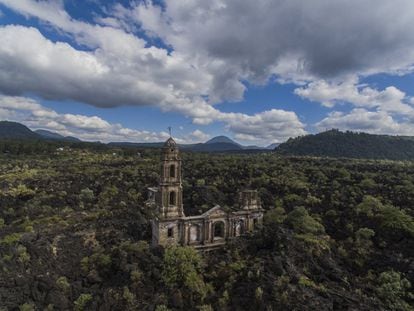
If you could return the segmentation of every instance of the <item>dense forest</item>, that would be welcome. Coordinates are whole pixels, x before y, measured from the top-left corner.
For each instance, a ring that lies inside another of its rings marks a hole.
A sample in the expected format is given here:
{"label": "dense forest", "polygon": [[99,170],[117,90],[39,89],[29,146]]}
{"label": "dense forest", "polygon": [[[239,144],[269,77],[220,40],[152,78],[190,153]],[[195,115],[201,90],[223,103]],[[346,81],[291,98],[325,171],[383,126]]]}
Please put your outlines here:
{"label": "dense forest", "polygon": [[374,135],[365,133],[343,132],[335,129],[313,135],[308,135],[290,139],[286,142],[279,145],[275,150],[279,154],[284,155],[307,156],[330,157],[363,158],[370,159],[412,160],[414,160],[414,137],[400,136]]}
{"label": "dense forest", "polygon": [[223,206],[233,206],[238,190],[247,186],[258,189],[266,212],[263,227],[254,233],[229,242],[225,248],[208,253],[198,253],[191,248],[175,247],[164,249],[150,247],[150,221],[155,212],[145,207],[146,188],[155,185],[158,179],[160,150],[156,149],[114,148],[97,144],[2,141],[0,149],[0,310],[303,310],[413,310],[414,256],[414,161],[361,160],[281,156],[273,153],[251,154],[210,154],[183,152],[183,174],[184,202],[187,212],[202,212],[217,203]]}

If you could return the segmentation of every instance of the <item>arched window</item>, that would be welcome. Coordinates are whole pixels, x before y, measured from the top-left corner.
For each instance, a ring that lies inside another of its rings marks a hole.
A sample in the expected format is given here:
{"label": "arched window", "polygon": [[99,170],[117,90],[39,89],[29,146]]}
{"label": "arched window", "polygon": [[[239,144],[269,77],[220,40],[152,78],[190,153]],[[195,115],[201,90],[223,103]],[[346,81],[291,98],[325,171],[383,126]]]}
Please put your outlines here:
{"label": "arched window", "polygon": [[239,235],[243,234],[244,230],[244,224],[243,220],[240,220],[236,223],[235,228],[235,236],[241,236]]}
{"label": "arched window", "polygon": [[253,225],[254,229],[257,229],[259,226],[259,222],[257,218],[254,218],[253,221]]}
{"label": "arched window", "polygon": [[176,192],[173,191],[169,193],[169,205],[176,205]]}
{"label": "arched window", "polygon": [[192,225],[190,228],[190,241],[192,242],[199,241],[200,239],[200,230],[198,225]]}
{"label": "arched window", "polygon": [[174,236],[174,232],[172,227],[170,228],[168,228],[168,232],[167,233],[168,237],[173,237]]}
{"label": "arched window", "polygon": [[174,178],[176,177],[176,172],[175,165],[171,165],[170,168],[170,172],[169,177]]}
{"label": "arched window", "polygon": [[213,230],[214,235],[213,238],[215,239],[219,239],[224,238],[224,223],[222,221],[218,221],[214,223],[214,232]]}

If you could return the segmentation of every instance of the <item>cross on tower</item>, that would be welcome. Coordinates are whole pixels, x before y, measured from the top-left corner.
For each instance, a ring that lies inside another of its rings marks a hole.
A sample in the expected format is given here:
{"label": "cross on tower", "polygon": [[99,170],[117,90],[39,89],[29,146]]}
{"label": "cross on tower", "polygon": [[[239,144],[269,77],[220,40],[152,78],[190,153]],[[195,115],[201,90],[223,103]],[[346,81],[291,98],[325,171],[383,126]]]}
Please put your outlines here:
{"label": "cross on tower", "polygon": [[170,137],[172,137],[172,127],[170,126],[169,125],[168,129]]}

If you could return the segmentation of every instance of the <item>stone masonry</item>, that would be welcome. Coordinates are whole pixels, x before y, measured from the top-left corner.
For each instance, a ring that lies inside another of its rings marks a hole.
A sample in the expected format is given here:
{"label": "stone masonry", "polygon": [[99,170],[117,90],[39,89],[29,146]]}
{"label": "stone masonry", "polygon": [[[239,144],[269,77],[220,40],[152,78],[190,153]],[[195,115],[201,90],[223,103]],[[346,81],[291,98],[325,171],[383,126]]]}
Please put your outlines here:
{"label": "stone masonry", "polygon": [[256,190],[245,190],[240,192],[237,206],[230,209],[225,209],[217,205],[201,215],[185,217],[182,198],[182,187],[181,160],[178,147],[175,141],[170,137],[165,143],[162,150],[161,165],[161,174],[158,187],[149,188],[149,192],[147,205],[156,207],[157,215],[152,221],[152,246],[185,245],[193,246],[198,249],[204,249],[208,250],[225,244],[227,240],[244,234],[252,231],[263,222],[263,210]]}

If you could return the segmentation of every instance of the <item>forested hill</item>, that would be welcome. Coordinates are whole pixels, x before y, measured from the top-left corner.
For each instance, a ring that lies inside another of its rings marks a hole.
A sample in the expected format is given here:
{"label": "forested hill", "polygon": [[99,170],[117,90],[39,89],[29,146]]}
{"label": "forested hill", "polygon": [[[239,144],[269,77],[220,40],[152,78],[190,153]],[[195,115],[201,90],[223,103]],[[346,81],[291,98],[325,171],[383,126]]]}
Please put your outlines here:
{"label": "forested hill", "polygon": [[38,140],[42,138],[42,136],[30,130],[29,128],[22,124],[14,122],[6,121],[0,121],[0,139],[15,139],[34,140]]}
{"label": "forested hill", "polygon": [[364,158],[377,159],[406,160],[414,160],[414,137],[400,136],[375,135],[364,133],[346,132],[342,132],[338,130],[330,130],[319,134],[303,136],[291,139],[284,143],[279,145],[275,150],[277,153],[285,155],[309,156],[328,157]]}

